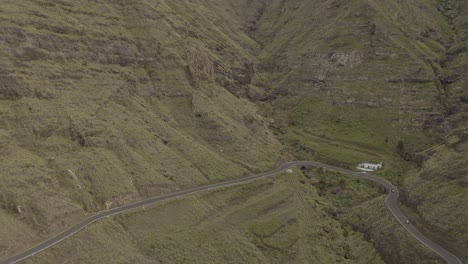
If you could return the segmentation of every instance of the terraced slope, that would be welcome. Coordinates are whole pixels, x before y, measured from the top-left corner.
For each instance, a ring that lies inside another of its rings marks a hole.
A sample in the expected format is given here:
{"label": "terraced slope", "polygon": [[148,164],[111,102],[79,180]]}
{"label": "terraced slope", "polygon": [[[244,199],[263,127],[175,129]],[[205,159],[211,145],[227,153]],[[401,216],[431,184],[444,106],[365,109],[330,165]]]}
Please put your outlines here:
{"label": "terraced slope", "polygon": [[[429,227],[426,232],[430,233],[443,244],[456,250],[460,256],[464,257],[464,261],[468,260],[468,256],[465,250],[468,246],[468,232],[466,223],[468,223],[468,210],[466,206],[468,199],[468,170],[467,166],[468,154],[468,125],[467,121],[468,105],[467,75],[468,63],[467,59],[468,53],[468,29],[467,25],[468,3],[460,2],[458,6],[454,5],[445,6],[445,10],[455,35],[451,46],[443,63],[443,67],[440,73],[441,84],[446,94],[447,115],[446,123],[449,128],[444,143],[433,147],[423,152],[418,155],[422,167],[419,172],[410,174],[405,183],[408,189],[408,206],[418,212],[418,219]],[[430,213],[424,213],[425,208],[430,209]],[[445,198],[440,200],[437,196]]]}
{"label": "terraced slope", "polygon": [[144,197],[240,175],[251,170],[264,170],[273,166],[278,158],[281,147],[256,111],[256,106],[247,100],[234,96],[217,83],[220,77],[233,82],[244,77],[233,74],[253,59],[251,53],[256,49],[255,44],[232,23],[227,23],[223,12],[216,14],[197,4],[187,1],[176,4],[171,2],[123,1],[110,3],[83,1],[2,1],[0,11],[2,31],[0,54],[0,123],[0,226],[0,255],[4,256],[20,249],[42,236],[61,229],[90,212]]}
{"label": "terraced slope", "polygon": [[[293,173],[286,173],[274,179],[263,179],[247,185],[241,185],[190,197],[182,198],[113,219],[106,220],[95,225],[38,256],[26,261],[26,263],[44,263],[69,261],[76,263],[91,263],[109,259],[116,263],[138,262],[143,263],[175,263],[187,261],[193,263],[221,262],[226,263],[335,263],[339,262],[356,263],[370,262],[375,263],[384,263],[370,243],[364,240],[364,236],[343,226],[325,212],[330,203],[319,196],[310,181],[298,170]],[[368,185],[358,184],[350,179],[348,186],[351,193],[354,188],[362,188],[371,191],[361,196],[356,196],[352,203],[359,203],[366,199],[377,196],[379,192]]]}
{"label": "terraced slope", "polygon": [[[272,127],[303,156],[316,158],[344,166],[351,166],[363,160],[383,161],[388,165],[383,173],[400,182],[408,194],[404,203],[421,228],[447,248],[451,248],[466,259],[467,238],[468,232],[465,228],[468,218],[466,183],[468,153],[466,149],[467,117],[467,77],[466,40],[467,4],[462,1],[380,1],[326,1],[319,4],[315,2],[288,1],[281,5],[269,6],[262,19],[266,22],[258,27],[258,31],[269,29],[277,42],[265,41],[264,60],[279,62],[272,74],[276,79],[272,104],[264,107],[266,115],[275,118]],[[405,257],[397,257],[399,238],[387,240],[392,235],[381,230],[389,228],[384,224],[369,227],[359,224],[355,227],[364,230],[373,241],[388,241],[377,246],[389,262],[402,262]],[[364,210],[363,214],[371,223],[374,219],[371,211]],[[257,38],[264,41],[269,36],[258,33]],[[284,14],[282,20],[272,19],[280,14]],[[307,16],[307,30],[302,27]],[[280,53],[281,60],[274,59]],[[414,163],[408,165],[402,159]],[[403,179],[395,175],[405,175]]]}
{"label": "terraced slope", "polygon": [[[299,137],[304,138],[303,134],[347,142],[382,153],[394,150],[399,140],[407,138],[407,145],[422,148],[433,143],[443,123],[445,111],[441,96],[442,89],[438,84],[438,70],[453,36],[447,20],[432,1],[406,1],[400,4],[395,1],[353,1],[280,1],[275,5],[267,5],[253,34],[264,46],[261,55],[267,86],[271,91],[270,97],[277,98],[274,102],[280,110],[275,113],[282,122],[279,126],[283,131],[293,130],[289,137],[294,138],[294,134],[300,133]],[[355,164],[356,160],[349,160],[348,164]],[[315,140],[310,138],[311,143],[320,144]]]}
{"label": "terraced slope", "polygon": [[[0,5],[0,240],[0,257],[19,251],[95,211],[154,195],[241,175],[251,171],[268,170],[280,159],[314,159],[349,168],[365,160],[386,163],[382,174],[407,190],[406,205],[433,238],[462,254],[467,245],[466,210],[466,133],[467,5],[460,0],[423,0],[389,1],[380,0],[322,1],[288,0],[193,0],[79,1],[5,0]],[[319,191],[321,203],[330,204],[327,208],[320,206],[309,212],[307,206],[285,206],[286,211],[324,215],[315,224],[335,223],[352,233],[351,228],[364,234],[353,233],[353,242],[325,233],[319,242],[304,234],[315,234],[317,226],[298,216],[301,230],[284,228],[284,236],[297,238],[299,248],[263,248],[254,233],[248,231],[255,217],[233,224],[234,244],[210,244],[207,256],[197,255],[196,250],[175,253],[155,237],[129,245],[125,238],[142,239],[140,233],[170,234],[149,225],[140,230],[128,223],[150,221],[152,214],[158,214],[159,207],[121,221],[101,224],[55,253],[40,260],[72,258],[72,262],[103,262],[118,249],[132,248],[128,255],[119,256],[122,262],[133,260],[153,262],[155,251],[168,250],[162,262],[193,257],[202,263],[209,254],[219,261],[238,255],[264,261],[276,258],[289,262],[310,260],[356,262],[381,259],[388,262],[411,263],[417,258],[429,263],[439,261],[423,249],[415,248],[409,237],[400,232],[389,242],[386,238],[394,226],[383,212],[375,213],[379,200],[367,196],[368,202],[347,203],[365,192],[346,192],[342,182],[313,181],[307,192]],[[221,210],[213,225],[206,225],[194,237],[217,229],[234,208],[248,206],[243,203],[228,205],[222,210],[215,206],[217,201],[208,199],[202,202],[208,207]],[[104,240],[115,242],[104,255],[82,255],[85,250],[72,251],[73,245],[103,249]],[[334,240],[348,243],[352,258],[347,258],[334,245]],[[201,207],[197,199],[183,202],[183,211]],[[291,195],[293,189],[283,190],[282,184],[273,184],[268,190]],[[191,244],[192,240],[177,235],[172,245]],[[193,227],[204,213],[196,214],[183,225]],[[217,233],[212,236],[213,241],[222,241],[228,235]],[[303,253],[308,246],[325,254]],[[260,195],[251,197],[247,204],[262,200]],[[270,228],[268,223],[260,221],[259,228]],[[84,239],[91,238],[96,242],[87,244]],[[249,216],[244,207],[239,214]],[[131,226],[127,232],[120,226]],[[313,247],[307,239],[318,243]],[[170,214],[164,221],[173,221]]]}

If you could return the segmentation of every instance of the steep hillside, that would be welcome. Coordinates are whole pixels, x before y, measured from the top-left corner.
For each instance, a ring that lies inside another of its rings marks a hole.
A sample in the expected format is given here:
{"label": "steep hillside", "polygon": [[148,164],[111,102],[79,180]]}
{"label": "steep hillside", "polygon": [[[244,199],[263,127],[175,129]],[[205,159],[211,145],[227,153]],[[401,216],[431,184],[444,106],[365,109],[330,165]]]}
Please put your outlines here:
{"label": "steep hillside", "polygon": [[[364,236],[345,227],[325,213],[330,203],[318,195],[316,190],[307,178],[298,171],[291,174],[284,174],[275,179],[261,180],[246,186],[238,186],[169,202],[96,225],[61,245],[54,247],[46,253],[31,259],[28,263],[44,263],[69,261],[75,263],[93,263],[112,258],[112,263],[180,263],[186,261],[194,263],[384,263],[370,243],[364,240]],[[364,189],[371,192],[355,198],[355,204],[376,196],[377,191],[370,186],[349,182],[350,191]],[[119,241],[110,248],[106,246],[109,241]],[[126,249],[119,250],[119,244]]]}
{"label": "steep hillside", "polygon": [[[405,189],[404,204],[422,229],[435,240],[464,257],[468,241],[465,228],[467,219],[465,176],[468,172],[466,146],[466,92],[467,61],[466,56],[466,3],[461,1],[329,1],[272,1],[271,5],[265,5],[258,22],[251,29],[251,35],[263,46],[256,85],[267,88],[265,94],[252,99],[260,100],[264,115],[271,118],[271,127],[282,140],[290,144],[294,153],[301,158],[311,158],[350,167],[363,160],[384,161],[386,168],[381,173]],[[376,246],[389,262],[395,262],[402,236],[388,241],[384,230],[389,228],[389,223],[380,223],[371,227],[350,222],[359,230],[364,230],[372,241],[379,241]],[[363,214],[372,220],[372,210],[363,207]],[[397,262],[411,261],[400,255]],[[411,169],[416,164],[424,167]]]}
{"label": "steep hillside", "polygon": [[225,81],[236,85],[248,76],[249,63],[254,59],[251,54],[256,48],[255,43],[238,29],[234,19],[226,19],[224,9],[214,12],[189,1],[174,2],[170,1],[116,1],[112,3],[89,1],[2,1],[0,16],[2,31],[0,54],[0,156],[0,227],[0,252],[2,257],[30,245],[40,237],[59,230],[92,212],[146,197],[236,176],[255,170],[265,170],[273,167],[280,154],[281,147],[256,111],[255,105],[230,93],[218,83]]}
{"label": "steep hillside", "polygon": [[[294,141],[298,133],[302,139],[304,134],[336,141],[345,141],[379,153],[393,152],[400,139],[407,139],[409,145],[422,149],[439,137],[432,132],[439,133],[445,111],[440,96],[442,92],[435,72],[445,55],[445,50],[452,36],[448,23],[432,1],[406,1],[400,4],[395,1],[354,1],[283,1],[267,6],[258,26],[253,33],[265,47],[262,51],[262,64],[270,92],[270,98],[278,98],[274,102],[282,111],[274,112],[283,120],[282,131],[290,130],[287,136]],[[358,158],[347,162],[350,166],[364,156],[357,152]],[[319,139],[312,139],[307,140],[312,145],[321,144]],[[324,154],[331,159],[336,154],[332,152]],[[285,111],[287,116],[280,117]]]}
{"label": "steep hillside", "polygon": [[408,192],[407,203],[411,210],[417,212],[418,220],[427,225],[426,232],[441,244],[453,249],[460,256],[464,257],[464,261],[468,260],[466,249],[468,245],[468,231],[467,227],[468,219],[468,164],[468,125],[467,121],[468,105],[468,91],[467,87],[468,65],[468,3],[462,2],[457,3],[450,2],[440,8],[447,16],[454,32],[454,37],[450,47],[447,51],[447,56],[443,62],[440,74],[440,84],[444,91],[446,108],[447,109],[445,121],[447,129],[444,144],[435,146],[417,155],[422,167],[418,172],[412,171],[405,183]]}
{"label": "steep hillside", "polygon": [[[259,82],[267,80],[270,90],[261,99],[265,116],[273,118],[271,126],[284,141],[289,143],[300,158],[311,158],[350,167],[363,160],[382,161],[388,166],[381,173],[404,188],[404,205],[419,227],[441,244],[465,258],[468,239],[467,222],[468,216],[466,182],[468,153],[466,149],[467,117],[467,31],[467,4],[461,1],[326,1],[279,1],[267,6],[252,34],[264,45],[261,55],[265,76]],[[376,246],[389,262],[395,262],[401,237],[389,240],[388,223],[380,223],[371,227],[350,221],[351,225],[367,234],[372,241],[379,241]],[[367,218],[374,219],[369,208],[363,207],[361,212]],[[404,256],[398,256],[398,262],[408,261]],[[354,219],[344,214],[343,219]],[[416,164],[423,167],[411,169]]]}
{"label": "steep hillside", "polygon": [[[270,169],[278,162],[290,159],[311,159],[350,168],[363,161],[385,162],[385,169],[378,173],[404,188],[404,207],[422,230],[445,247],[466,258],[465,249],[468,245],[466,180],[468,91],[466,79],[468,66],[468,5],[461,0],[311,0],[154,0],[118,1],[65,0],[55,1],[33,0],[16,1],[4,0],[0,5],[0,235],[0,258],[17,252],[97,211],[151,196]],[[115,252],[121,252],[114,260],[121,263],[181,262],[188,259],[198,262],[243,262],[387,263],[438,263],[440,259],[407,234],[384,209],[381,197],[374,187],[325,171],[313,170],[294,174],[166,203],[95,225],[30,261],[36,263],[62,262],[67,259],[74,263],[109,262]],[[156,217],[161,225],[153,225]]]}

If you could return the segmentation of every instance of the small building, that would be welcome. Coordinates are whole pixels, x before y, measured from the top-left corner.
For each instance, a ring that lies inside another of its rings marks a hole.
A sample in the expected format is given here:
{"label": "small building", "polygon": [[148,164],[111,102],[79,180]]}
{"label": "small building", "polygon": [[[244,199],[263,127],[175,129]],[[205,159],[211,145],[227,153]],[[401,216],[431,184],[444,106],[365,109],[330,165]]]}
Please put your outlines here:
{"label": "small building", "polygon": [[382,168],[383,164],[383,162],[381,162],[377,164],[371,163],[360,163],[357,168],[358,169],[365,171],[373,171]]}

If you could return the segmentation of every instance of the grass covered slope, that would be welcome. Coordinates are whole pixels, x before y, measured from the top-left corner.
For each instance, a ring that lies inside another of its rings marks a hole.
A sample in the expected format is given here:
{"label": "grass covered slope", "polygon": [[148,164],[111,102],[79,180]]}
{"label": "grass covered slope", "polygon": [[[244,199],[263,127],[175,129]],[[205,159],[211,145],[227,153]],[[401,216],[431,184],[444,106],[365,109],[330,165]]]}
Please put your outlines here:
{"label": "grass covered slope", "polygon": [[417,213],[414,217],[426,225],[425,232],[431,235],[433,239],[458,254],[465,263],[468,259],[466,249],[468,245],[468,206],[468,168],[467,164],[468,158],[468,125],[467,121],[468,103],[467,75],[468,71],[468,30],[466,26],[468,21],[468,4],[462,1],[458,2],[447,2],[441,7],[451,24],[454,35],[453,41],[445,59],[440,74],[441,85],[445,92],[445,101],[447,112],[445,123],[447,129],[443,144],[437,145],[419,154],[422,166],[419,170],[410,172],[404,185],[408,193],[407,204],[409,208]]}
{"label": "grass covered slope", "polygon": [[[410,0],[406,1],[362,0],[341,1],[269,0],[265,1],[231,0],[74,1],[6,0],[0,4],[0,222],[0,257],[13,254],[99,210],[124,204],[145,197],[270,169],[280,158],[320,160],[330,164],[351,168],[361,161],[384,162],[386,168],[378,173],[407,190],[405,205],[419,212],[421,227],[436,238],[444,228],[450,238],[442,241],[447,249],[462,252],[466,242],[464,206],[452,207],[466,198],[463,174],[466,170],[466,41],[467,5],[457,0]],[[117,262],[181,262],[187,259],[199,262],[244,262],[378,263],[382,261],[408,263],[418,258],[428,264],[439,260],[394,224],[377,196],[376,190],[356,182],[327,180],[328,172],[321,171],[304,180],[300,174],[288,175],[278,179],[170,202],[95,225],[32,261],[89,263],[113,260]],[[443,217],[453,210],[453,217]]]}
{"label": "grass covered slope", "polygon": [[[98,261],[104,263],[124,263],[137,261],[141,263],[181,263],[187,261],[191,263],[383,263],[380,257],[360,233],[354,232],[331,217],[326,211],[332,205],[318,194],[314,186],[314,181],[296,170],[291,174],[285,173],[275,178],[256,181],[246,185],[241,185],[211,192],[193,197],[187,197],[149,207],[137,212],[129,213],[115,219],[96,224],[67,241],[30,260],[31,263],[61,262],[66,259],[71,263],[92,263]],[[364,200],[377,195],[377,191],[369,186],[347,181],[349,192],[357,191],[352,203],[358,204]],[[113,244],[128,246],[129,250],[125,253],[106,246],[106,240],[115,239],[118,243]],[[127,238],[125,243],[121,243],[122,238]]]}
{"label": "grass covered slope", "polygon": [[144,197],[238,176],[253,170],[265,170],[273,166],[280,153],[280,146],[256,111],[255,105],[232,94],[220,84],[222,80],[230,81],[236,86],[241,79],[242,67],[252,60],[251,52],[255,49],[255,44],[232,23],[215,23],[227,20],[224,12],[216,13],[190,1],[178,2],[119,1],[111,3],[80,1],[64,1],[49,3],[42,1],[3,1],[0,10],[2,27],[0,87],[0,220],[3,227],[14,221],[14,228],[1,229],[0,256],[7,256],[30,245],[42,237],[62,229],[89,213]]}
{"label": "grass covered slope", "polygon": [[[416,0],[398,4],[394,1],[272,1],[277,4],[267,5],[252,34],[263,46],[259,68],[263,69],[256,80],[259,86],[265,84],[269,92],[266,98],[277,99],[272,104],[272,109],[267,109],[266,113],[274,118],[276,127],[286,134],[289,141],[295,141],[294,134],[311,135],[318,139],[303,143],[313,146],[321,145],[324,140],[349,143],[388,156],[392,155],[399,140],[407,140],[417,149],[427,148],[437,140],[445,111],[438,78],[438,72],[453,35],[448,22],[433,1]],[[322,156],[330,160],[340,155],[341,149],[329,145]],[[357,159],[349,160],[349,155],[342,155],[348,157],[345,162],[350,166],[354,165]],[[382,160],[371,155],[366,159]],[[355,156],[364,157],[357,150]],[[341,158],[335,158],[339,163]]]}
{"label": "grass covered slope", "polygon": [[[399,3],[395,1],[272,1],[277,4],[267,5],[252,34],[264,47],[261,54],[264,75],[257,79],[260,87],[263,81],[270,90],[260,104],[264,116],[270,118],[270,126],[282,140],[292,146],[292,151],[301,159],[316,159],[341,166],[352,167],[363,161],[377,162],[384,161],[385,169],[380,174],[408,191],[403,204],[419,213],[413,216],[422,229],[434,239],[461,257],[465,257],[466,240],[466,188],[463,177],[468,173],[466,163],[468,157],[465,150],[466,118],[466,33],[467,5],[462,1],[406,1]],[[415,259],[435,260],[412,247],[404,233],[396,232],[392,242],[385,238],[394,227],[389,221],[382,221],[375,226],[371,225],[372,212],[369,205],[361,208],[368,224],[354,226],[374,242],[386,261],[411,263]],[[399,242],[409,247],[399,250]],[[424,167],[418,169],[416,163]]]}
{"label": "grass covered slope", "polygon": [[422,168],[418,171],[410,171],[407,178],[404,183],[405,198],[404,203],[412,214],[418,224],[420,222],[420,228],[433,239],[446,248],[451,248],[464,262],[468,257],[465,250],[468,245],[468,230],[466,225],[468,217],[468,209],[466,205],[468,201],[468,193],[467,195],[468,181],[467,161],[468,157],[468,143],[466,139],[466,131],[463,135],[456,132],[448,138],[448,143],[443,145],[437,146],[427,151],[423,155],[427,155],[427,160],[423,163]]}

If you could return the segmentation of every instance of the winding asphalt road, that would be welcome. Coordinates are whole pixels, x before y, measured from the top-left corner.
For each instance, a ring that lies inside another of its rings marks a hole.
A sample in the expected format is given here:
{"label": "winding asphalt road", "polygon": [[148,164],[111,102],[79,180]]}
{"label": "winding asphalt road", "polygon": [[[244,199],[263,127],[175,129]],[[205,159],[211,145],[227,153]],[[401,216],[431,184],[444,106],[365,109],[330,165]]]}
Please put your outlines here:
{"label": "winding asphalt road", "polygon": [[154,204],[163,201],[193,194],[204,192],[210,190],[248,182],[258,179],[277,175],[289,168],[295,166],[320,167],[340,172],[349,175],[365,179],[376,183],[384,187],[387,192],[385,199],[385,205],[397,220],[406,230],[409,233],[418,240],[443,258],[450,264],[462,264],[462,262],[454,255],[433,242],[426,237],[421,233],[410,223],[406,223],[407,219],[403,213],[398,208],[397,203],[399,192],[397,188],[390,182],[386,180],[370,174],[357,172],[325,164],[317,162],[307,161],[295,161],[286,163],[271,171],[243,178],[236,179],[176,192],[161,196],[151,198],[123,206],[103,211],[87,218],[75,225],[33,247],[14,256],[0,260],[0,264],[12,264],[30,257],[43,251],[69,237],[89,225],[99,220],[106,218],[132,210],[148,205]]}

